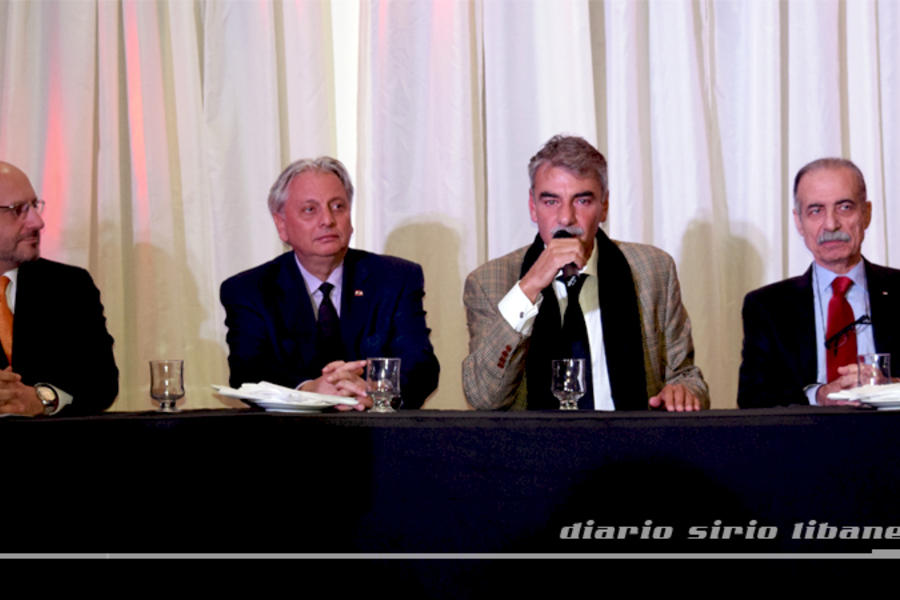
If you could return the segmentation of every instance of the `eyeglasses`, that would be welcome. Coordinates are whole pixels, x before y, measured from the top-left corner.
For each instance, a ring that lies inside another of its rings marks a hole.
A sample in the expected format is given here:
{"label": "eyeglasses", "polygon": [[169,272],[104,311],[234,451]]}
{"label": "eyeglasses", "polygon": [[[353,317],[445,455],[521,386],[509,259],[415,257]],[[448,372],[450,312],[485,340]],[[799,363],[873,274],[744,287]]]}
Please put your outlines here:
{"label": "eyeglasses", "polygon": [[836,356],[839,348],[849,339],[849,334],[857,328],[873,324],[872,323],[871,317],[866,314],[849,324],[830,337],[825,342],[826,350],[831,350]]}
{"label": "eyeglasses", "polygon": [[45,201],[36,198],[27,201],[11,205],[0,205],[0,209],[8,211],[14,214],[18,218],[24,218],[27,214],[29,210],[34,210],[38,215],[42,214],[45,205]]}

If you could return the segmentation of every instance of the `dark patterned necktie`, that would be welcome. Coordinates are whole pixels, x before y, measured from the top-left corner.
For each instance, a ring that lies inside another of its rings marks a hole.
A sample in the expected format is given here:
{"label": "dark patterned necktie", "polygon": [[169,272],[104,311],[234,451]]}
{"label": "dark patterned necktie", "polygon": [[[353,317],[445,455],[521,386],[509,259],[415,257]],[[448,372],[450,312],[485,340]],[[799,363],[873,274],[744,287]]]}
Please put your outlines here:
{"label": "dark patterned necktie", "polygon": [[583,312],[580,306],[579,295],[587,275],[582,273],[578,275],[574,281],[564,277],[558,279],[564,283],[571,281],[571,285],[567,285],[567,292],[568,300],[563,321],[558,358],[584,358],[586,363],[585,378],[585,393],[578,401],[579,409],[594,410],[594,403],[592,389],[592,362],[587,330]]}
{"label": "dark patterned necktie", "polygon": [[340,324],[339,317],[330,297],[330,294],[334,287],[331,283],[325,282],[320,285],[319,290],[324,294],[318,310],[317,327],[317,343],[318,355],[323,362],[323,366],[333,361],[342,359],[343,351],[340,332]]}

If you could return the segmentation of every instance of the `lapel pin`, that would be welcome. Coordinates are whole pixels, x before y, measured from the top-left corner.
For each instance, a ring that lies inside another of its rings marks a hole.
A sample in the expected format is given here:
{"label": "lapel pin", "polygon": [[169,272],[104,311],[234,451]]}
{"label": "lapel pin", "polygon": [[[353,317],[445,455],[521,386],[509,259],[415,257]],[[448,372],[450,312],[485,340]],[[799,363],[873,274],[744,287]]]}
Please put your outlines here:
{"label": "lapel pin", "polygon": [[354,296],[357,297],[361,297],[364,295],[363,290],[360,290],[358,289],[354,291]]}

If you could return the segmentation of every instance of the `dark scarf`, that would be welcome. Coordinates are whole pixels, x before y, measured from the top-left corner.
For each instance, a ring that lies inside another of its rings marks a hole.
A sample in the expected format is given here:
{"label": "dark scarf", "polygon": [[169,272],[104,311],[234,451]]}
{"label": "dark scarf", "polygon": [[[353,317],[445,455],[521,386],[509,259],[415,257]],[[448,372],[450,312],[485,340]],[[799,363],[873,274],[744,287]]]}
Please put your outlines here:
{"label": "dark scarf", "polygon": [[[648,406],[641,323],[634,281],[630,267],[623,253],[606,235],[602,230],[598,230],[595,242],[597,246],[598,290],[607,371],[609,375],[611,392],[617,410],[645,410]],[[542,290],[543,300],[534,324],[530,345],[526,359],[527,405],[528,409],[558,409],[559,403],[551,392],[551,360],[560,357],[554,356],[555,340],[559,338],[561,330],[560,310],[552,285]],[[520,278],[526,274],[546,247],[538,234],[527,251],[521,269]]]}

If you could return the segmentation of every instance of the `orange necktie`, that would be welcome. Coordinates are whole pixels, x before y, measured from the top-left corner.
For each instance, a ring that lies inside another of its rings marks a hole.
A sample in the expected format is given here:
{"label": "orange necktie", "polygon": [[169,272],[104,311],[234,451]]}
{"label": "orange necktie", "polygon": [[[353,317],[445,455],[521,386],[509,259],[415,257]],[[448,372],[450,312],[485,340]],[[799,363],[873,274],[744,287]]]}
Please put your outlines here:
{"label": "orange necktie", "polygon": [[2,343],[3,349],[10,364],[11,365],[13,333],[13,315],[7,303],[6,291],[10,281],[9,277],[3,276],[0,279],[0,343]]}

